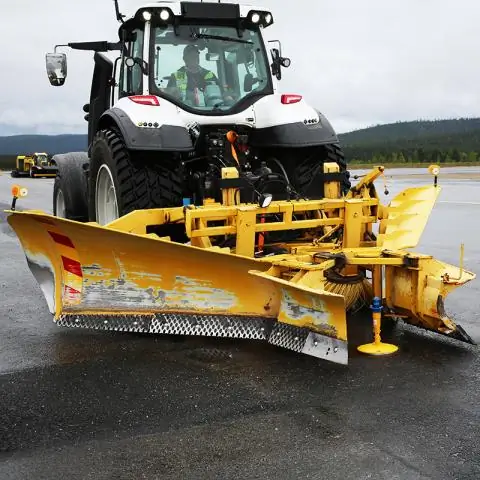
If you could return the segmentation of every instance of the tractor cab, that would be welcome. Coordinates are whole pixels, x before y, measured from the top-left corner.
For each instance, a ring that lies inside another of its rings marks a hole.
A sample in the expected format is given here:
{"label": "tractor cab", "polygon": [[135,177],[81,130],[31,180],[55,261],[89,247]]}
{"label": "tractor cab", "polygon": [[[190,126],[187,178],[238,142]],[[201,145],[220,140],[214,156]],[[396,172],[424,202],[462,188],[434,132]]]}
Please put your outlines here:
{"label": "tractor cab", "polygon": [[[192,113],[203,114],[230,114],[244,109],[263,96],[275,93],[273,78],[281,79],[281,67],[289,67],[290,59],[281,57],[281,46],[278,40],[278,48],[272,48],[269,54],[261,31],[274,23],[271,12],[245,5],[207,2],[164,2],[145,4],[139,8],[126,21],[117,11],[117,17],[121,22],[118,43],[100,42],[85,42],[65,45],[78,49],[101,51],[116,50],[120,52],[113,67],[110,104],[114,104],[122,98],[139,96],[139,103],[158,104],[158,97],[163,98]],[[47,54],[46,65],[50,83],[54,86],[63,85],[67,74],[66,54],[56,52]]]}
{"label": "tractor cab", "polygon": [[278,49],[271,50],[274,61],[271,67],[261,30],[273,24],[273,17],[270,12],[236,4],[183,2],[159,3],[138,9],[132,18],[122,25],[119,34],[125,45],[119,73],[117,99],[127,96],[151,95],[150,101],[142,97],[141,101],[158,102],[154,97],[164,98],[191,113],[208,114],[232,113],[245,108],[256,101],[261,96],[272,94],[274,90],[272,74],[279,76],[280,62],[287,67],[290,63],[288,59],[282,59]]}
{"label": "tractor cab", "polygon": [[49,166],[49,158],[47,154],[48,153],[41,153],[35,152],[32,157],[33,157],[33,164],[37,166]]}
{"label": "tractor cab", "polygon": [[149,90],[151,94],[167,98],[174,103],[180,103],[182,107],[203,111],[215,111],[228,109],[237,104],[255,96],[273,93],[272,85],[268,71],[268,63],[259,32],[248,28],[241,38],[233,26],[212,27],[195,25],[193,34],[191,26],[182,25],[176,34],[173,26],[161,27],[153,27],[153,75],[150,79]]}

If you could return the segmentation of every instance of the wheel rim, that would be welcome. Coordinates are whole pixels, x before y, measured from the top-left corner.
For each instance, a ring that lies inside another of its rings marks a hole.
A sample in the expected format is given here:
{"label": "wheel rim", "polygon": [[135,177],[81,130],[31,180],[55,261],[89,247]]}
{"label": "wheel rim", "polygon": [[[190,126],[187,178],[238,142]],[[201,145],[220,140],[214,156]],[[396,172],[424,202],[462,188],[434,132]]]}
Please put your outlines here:
{"label": "wheel rim", "polygon": [[97,175],[95,199],[96,217],[97,221],[100,225],[104,225],[118,218],[119,218],[118,211],[118,207],[116,193],[112,175],[110,169],[104,163],[100,168]]}
{"label": "wheel rim", "polygon": [[60,188],[57,192],[56,201],[55,208],[56,206],[56,215],[57,217],[66,218],[65,207],[65,201],[63,193],[61,189]]}

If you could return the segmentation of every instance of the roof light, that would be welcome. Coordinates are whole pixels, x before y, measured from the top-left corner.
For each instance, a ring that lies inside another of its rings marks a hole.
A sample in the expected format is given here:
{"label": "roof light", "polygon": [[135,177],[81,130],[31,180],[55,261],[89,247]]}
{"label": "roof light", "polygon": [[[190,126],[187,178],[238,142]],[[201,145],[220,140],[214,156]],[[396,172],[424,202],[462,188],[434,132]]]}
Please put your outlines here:
{"label": "roof light", "polygon": [[302,99],[303,98],[302,95],[292,94],[282,94],[281,97],[281,103],[284,104],[291,104],[300,102]]}
{"label": "roof light", "polygon": [[168,10],[166,9],[162,9],[160,12],[160,16],[161,20],[166,21],[170,18],[170,14]]}
{"label": "roof light", "polygon": [[260,20],[260,15],[257,13],[253,13],[251,17],[252,24],[253,23],[258,23]]}
{"label": "roof light", "polygon": [[142,14],[145,21],[150,21],[152,16],[151,12],[147,11],[143,11],[143,13]]}
{"label": "roof light", "polygon": [[268,24],[270,24],[272,20],[272,15],[269,13],[267,13],[265,17],[265,22]]}
{"label": "roof light", "polygon": [[128,98],[135,103],[143,105],[155,106],[159,106],[160,105],[159,100],[156,96],[152,95],[132,95],[134,96],[129,96]]}

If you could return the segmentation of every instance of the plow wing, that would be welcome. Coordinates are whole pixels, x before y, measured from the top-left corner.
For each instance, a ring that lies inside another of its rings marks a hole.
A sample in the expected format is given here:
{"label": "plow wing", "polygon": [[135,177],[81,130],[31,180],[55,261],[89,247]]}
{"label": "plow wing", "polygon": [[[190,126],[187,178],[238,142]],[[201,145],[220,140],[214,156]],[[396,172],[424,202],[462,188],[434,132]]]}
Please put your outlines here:
{"label": "plow wing", "polygon": [[392,307],[403,319],[407,323],[427,329],[471,344],[475,343],[460,325],[456,325],[454,321],[447,315],[444,304],[445,299],[453,290],[475,278],[475,274],[464,269],[442,262],[427,255],[417,255],[410,256],[411,268],[386,267],[385,278],[385,299],[387,307]]}
{"label": "plow wing", "polygon": [[347,340],[344,298],[340,295],[293,284],[262,273],[259,269],[266,265],[255,260],[229,254],[219,249],[204,249],[176,243],[150,235],[140,235],[104,228],[94,224],[84,224],[33,212],[15,212],[7,218],[20,240],[30,268],[41,288],[56,322],[61,326],[84,327],[96,329],[156,333],[198,335],[265,340],[269,343],[343,364],[347,363]]}

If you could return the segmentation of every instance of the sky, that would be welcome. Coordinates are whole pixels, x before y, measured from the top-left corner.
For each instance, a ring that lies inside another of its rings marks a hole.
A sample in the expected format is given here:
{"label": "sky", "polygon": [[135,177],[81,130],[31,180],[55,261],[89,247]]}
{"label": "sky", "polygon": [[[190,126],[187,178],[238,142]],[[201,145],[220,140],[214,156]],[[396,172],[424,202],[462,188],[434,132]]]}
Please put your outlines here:
{"label": "sky", "polygon": [[[291,58],[291,67],[284,70],[280,87],[283,93],[298,93],[327,116],[337,132],[341,133],[378,124],[421,119],[480,117],[480,2],[473,0],[314,0],[245,0],[249,3],[271,9],[276,23],[264,31],[266,39],[281,39],[283,56]],[[50,87],[45,70],[45,53],[53,51],[54,45],[77,41],[100,40],[117,41],[119,24],[115,18],[113,0],[2,0],[0,26],[4,36],[2,58],[0,101],[0,135],[31,133],[51,134],[88,132],[81,106],[88,101],[93,64],[93,53],[65,49],[68,59],[68,76],[64,87]],[[121,12],[131,11],[144,2],[136,0],[119,0]]]}

